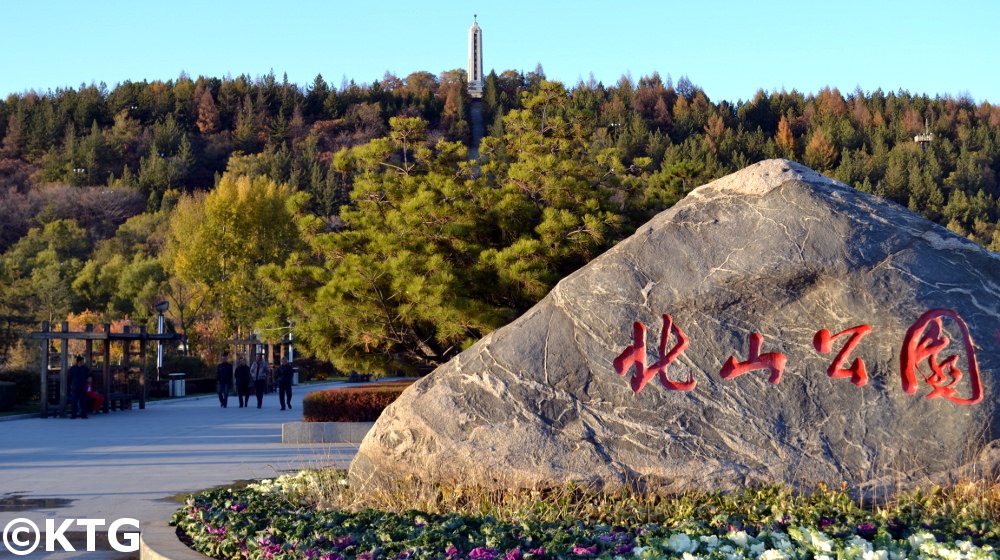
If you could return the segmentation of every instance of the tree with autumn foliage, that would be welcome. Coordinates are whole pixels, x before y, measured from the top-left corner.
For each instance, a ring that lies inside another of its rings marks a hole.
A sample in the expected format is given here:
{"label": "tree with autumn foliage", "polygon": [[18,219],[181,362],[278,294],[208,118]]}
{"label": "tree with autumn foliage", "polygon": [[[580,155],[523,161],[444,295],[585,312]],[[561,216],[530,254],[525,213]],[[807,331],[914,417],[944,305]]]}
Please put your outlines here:
{"label": "tree with autumn foliage", "polygon": [[270,264],[281,263],[302,245],[294,217],[302,197],[295,196],[287,185],[279,184],[264,177],[235,176],[227,174],[223,176],[216,188],[203,197],[185,197],[173,211],[168,241],[169,271],[191,290],[203,290],[220,313],[225,323],[233,332],[250,330],[272,302],[273,294],[266,289],[257,275],[258,268]]}

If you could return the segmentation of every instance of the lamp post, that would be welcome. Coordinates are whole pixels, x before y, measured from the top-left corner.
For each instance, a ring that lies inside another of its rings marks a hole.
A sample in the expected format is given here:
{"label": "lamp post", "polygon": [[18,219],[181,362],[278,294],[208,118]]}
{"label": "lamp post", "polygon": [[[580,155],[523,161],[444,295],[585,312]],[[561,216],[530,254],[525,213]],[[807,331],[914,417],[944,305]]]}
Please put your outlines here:
{"label": "lamp post", "polygon": [[[169,303],[166,301],[161,301],[154,305],[154,309],[158,312],[157,325],[157,334],[161,335],[164,334],[165,322],[163,313],[169,309]],[[157,383],[161,382],[160,381],[163,364],[163,344],[162,339],[157,339]]]}

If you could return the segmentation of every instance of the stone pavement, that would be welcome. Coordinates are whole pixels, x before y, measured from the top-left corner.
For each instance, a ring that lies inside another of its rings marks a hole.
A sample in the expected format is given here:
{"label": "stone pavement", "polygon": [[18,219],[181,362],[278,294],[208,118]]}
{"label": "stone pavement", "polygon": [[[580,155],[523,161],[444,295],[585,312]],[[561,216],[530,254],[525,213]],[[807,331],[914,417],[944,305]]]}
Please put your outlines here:
{"label": "stone pavement", "polygon": [[[238,408],[236,396],[230,398],[228,408],[220,408],[216,395],[149,402],[144,408],[90,415],[88,419],[50,418],[26,418],[0,422],[0,532],[22,517],[32,521],[44,532],[46,520],[53,520],[55,527],[71,519],[72,542],[79,552],[42,553],[43,546],[27,556],[15,556],[0,542],[0,558],[48,558],[54,560],[138,557],[109,550],[86,553],[85,526],[76,524],[76,519],[105,519],[107,524],[119,518],[135,518],[142,524],[157,520],[166,521],[179,506],[176,496],[242,480],[267,478],[308,467],[346,468],[357,451],[357,444],[281,444],[281,423],[300,421],[302,396],[309,391],[349,385],[341,382],[293,387],[293,410],[280,411],[276,392],[265,395],[263,408],[257,410],[254,396],[250,408]],[[99,549],[106,525],[96,527]],[[134,527],[124,526],[122,531],[134,531]]]}

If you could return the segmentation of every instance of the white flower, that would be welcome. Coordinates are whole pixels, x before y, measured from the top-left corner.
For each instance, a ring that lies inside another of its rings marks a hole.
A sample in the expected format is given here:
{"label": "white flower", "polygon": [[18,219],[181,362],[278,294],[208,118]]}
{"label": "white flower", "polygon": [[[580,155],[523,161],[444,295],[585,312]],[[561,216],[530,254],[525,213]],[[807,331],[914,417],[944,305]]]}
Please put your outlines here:
{"label": "white flower", "polygon": [[792,544],[787,534],[783,533],[771,533],[771,541],[774,547],[781,550],[785,550],[791,548]]}
{"label": "white flower", "polygon": [[638,546],[633,549],[633,555],[637,557],[642,556],[643,553],[651,547],[645,546]]}
{"label": "white flower", "polygon": [[870,542],[858,536],[853,536],[846,544],[847,549],[854,549],[856,553],[861,552],[866,552],[872,550],[872,546]]}
{"label": "white flower", "polygon": [[682,555],[682,560],[701,560],[701,557],[695,556],[693,555],[689,552],[684,552]]}
{"label": "white flower", "polygon": [[759,556],[760,560],[787,560],[790,556],[784,552],[780,550],[774,549],[770,549],[765,551]]}
{"label": "white flower", "polygon": [[671,535],[665,546],[676,553],[696,551],[698,545],[685,533],[676,533]]}
{"label": "white flower", "polygon": [[699,537],[701,542],[705,544],[709,548],[717,548],[720,542],[718,536],[714,535],[703,535]]}
{"label": "white flower", "polygon": [[915,549],[920,549],[921,545],[926,542],[936,542],[934,537],[931,533],[927,532],[922,532],[920,533],[916,533],[908,537],[908,541],[910,546]]}
{"label": "white flower", "polygon": [[739,547],[745,547],[748,541],[749,537],[745,531],[733,531],[725,535],[729,540]]}
{"label": "white flower", "polygon": [[862,556],[862,560],[888,560],[888,552],[884,550],[879,550],[877,551],[865,551]]}
{"label": "white flower", "polygon": [[834,558],[828,555],[823,554],[819,555],[817,555],[814,560],[834,560]]}
{"label": "white flower", "polygon": [[766,548],[766,544],[762,542],[760,542],[750,545],[749,550],[755,555],[759,555],[764,552]]}
{"label": "white flower", "polygon": [[797,540],[807,547],[820,551],[829,552],[833,551],[833,541],[829,536],[822,532],[817,530],[801,526],[790,531]]}

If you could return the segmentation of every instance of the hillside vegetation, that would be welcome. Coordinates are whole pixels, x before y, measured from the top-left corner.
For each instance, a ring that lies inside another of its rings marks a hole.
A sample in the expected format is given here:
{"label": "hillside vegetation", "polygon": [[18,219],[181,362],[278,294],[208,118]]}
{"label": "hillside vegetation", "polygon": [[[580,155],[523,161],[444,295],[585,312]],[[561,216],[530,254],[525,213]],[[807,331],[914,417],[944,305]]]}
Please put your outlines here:
{"label": "hillside vegetation", "polygon": [[[210,359],[236,331],[279,337],[291,326],[300,348],[343,369],[392,373],[428,371],[532,306],[559,280],[620,240],[695,187],[764,159],[785,156],[856,187],[898,202],[994,251],[999,250],[1000,107],[961,98],[916,96],[905,92],[759,92],[746,103],[712,102],[707,93],[683,77],[675,84],[656,75],[614,84],[549,82],[540,71],[488,75],[482,104],[487,130],[474,162],[469,159],[468,99],[462,71],[387,76],[373,83],[330,86],[320,75],[306,89],[274,77],[188,78],[13,95],[0,104],[0,362],[28,362],[20,335],[44,321],[153,323],[152,302],[168,299],[171,327],[186,334],[189,350]],[[925,132],[934,136],[925,149],[913,139]]]}

